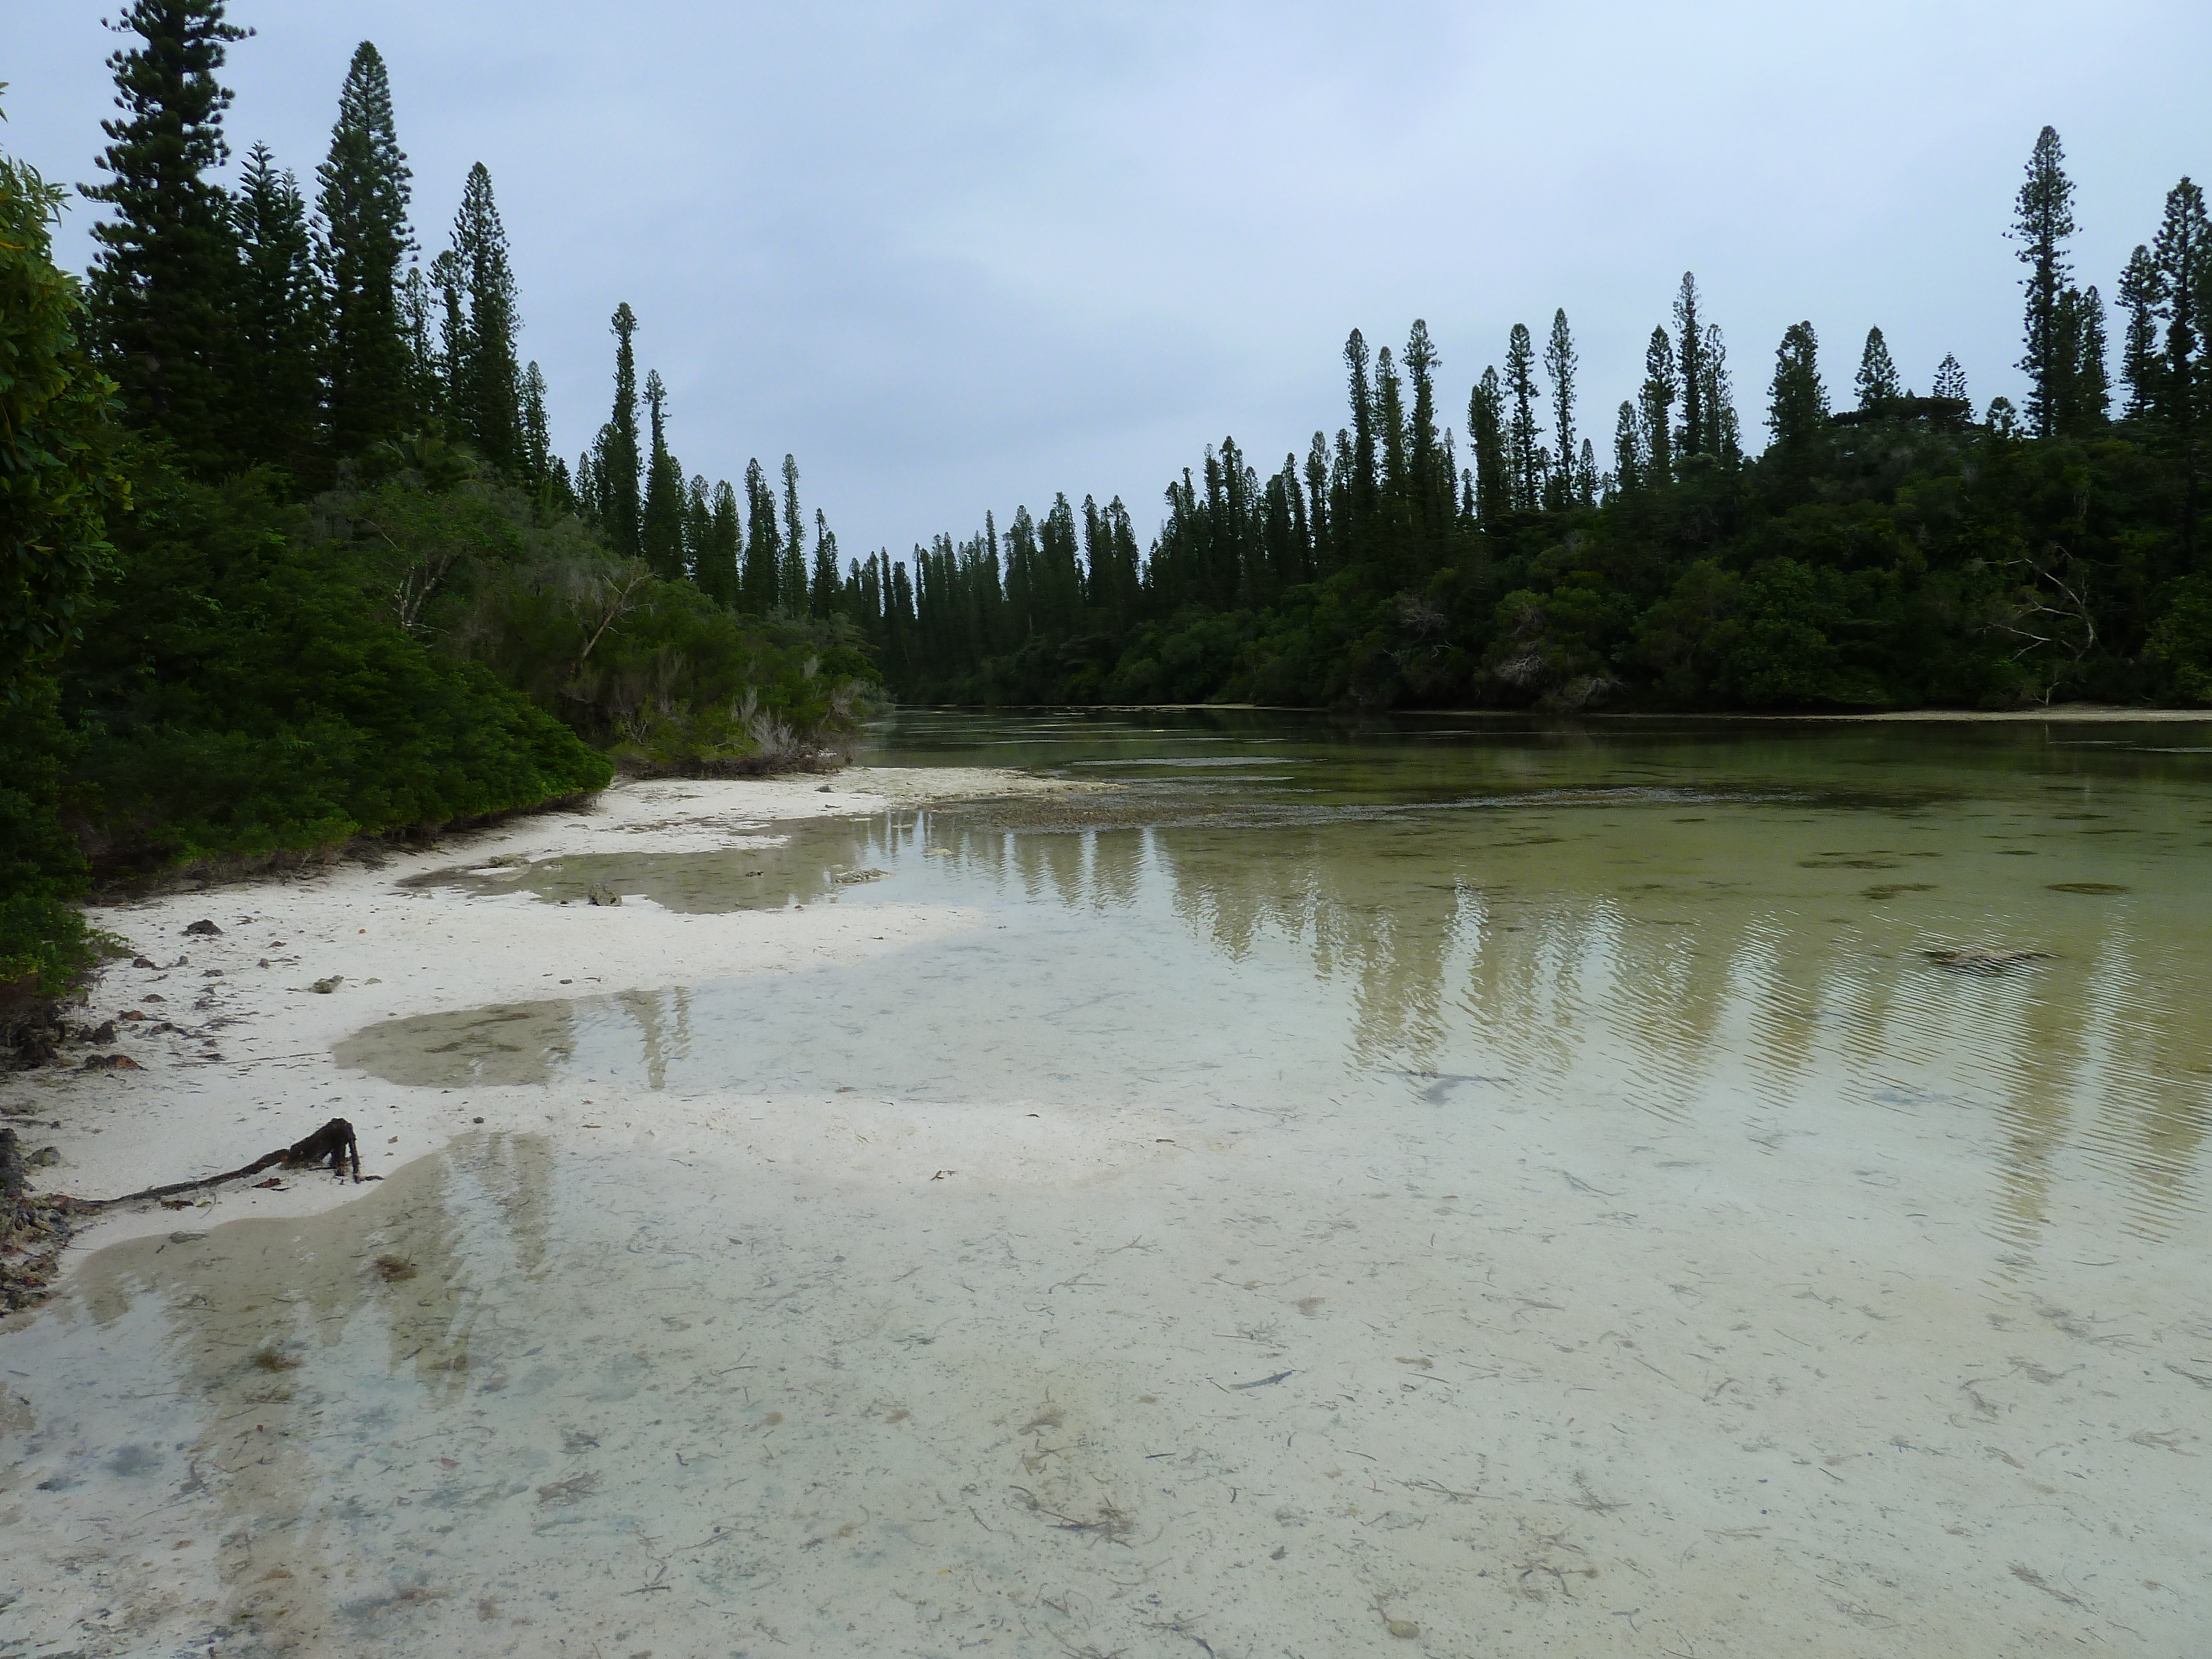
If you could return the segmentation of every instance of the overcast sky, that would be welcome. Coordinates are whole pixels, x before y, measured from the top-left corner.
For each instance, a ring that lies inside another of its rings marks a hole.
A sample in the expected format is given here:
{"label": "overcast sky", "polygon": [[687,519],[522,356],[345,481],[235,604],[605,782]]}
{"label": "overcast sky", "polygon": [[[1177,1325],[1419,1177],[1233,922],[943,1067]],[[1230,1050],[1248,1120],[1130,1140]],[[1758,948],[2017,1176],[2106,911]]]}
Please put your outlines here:
{"label": "overcast sky", "polygon": [[[1607,455],[1613,417],[1684,269],[1692,269],[1728,340],[1747,435],[1758,432],[1776,341],[1793,319],[1814,323],[1831,389],[1845,394],[1868,325],[1881,325],[1907,383],[1923,392],[1946,350],[1960,356],[1976,398],[2020,394],[2018,270],[2003,230],[2039,128],[2057,126],[2078,190],[2077,271],[2106,293],[2179,174],[2212,173],[2211,5],[2169,0],[1814,4],[1284,0],[1210,4],[827,0],[787,5],[562,0],[233,1],[231,18],[259,31],[231,55],[233,148],[264,140],[312,185],[349,53],[372,38],[389,64],[424,257],[443,246],[468,165],[489,165],[514,252],[526,322],[522,349],[550,378],[556,444],[573,459],[607,415],[611,309],[626,299],[641,315],[640,358],[670,386],[673,447],[688,470],[718,478],[797,453],[807,507],[825,506],[848,555],[978,526],[985,509],[1121,494],[1149,532],[1167,479],[1228,433],[1266,470],[1345,419],[1340,345],[1355,325],[1380,347],[1425,317],[1441,350],[1445,414],[1462,427],[1468,389],[1520,320],[1540,337],[1564,306],[1583,355],[1582,428]],[[10,82],[0,143],[60,182],[95,181],[116,0],[0,0],[0,78]],[[84,264],[84,206],[60,238],[64,263]]]}

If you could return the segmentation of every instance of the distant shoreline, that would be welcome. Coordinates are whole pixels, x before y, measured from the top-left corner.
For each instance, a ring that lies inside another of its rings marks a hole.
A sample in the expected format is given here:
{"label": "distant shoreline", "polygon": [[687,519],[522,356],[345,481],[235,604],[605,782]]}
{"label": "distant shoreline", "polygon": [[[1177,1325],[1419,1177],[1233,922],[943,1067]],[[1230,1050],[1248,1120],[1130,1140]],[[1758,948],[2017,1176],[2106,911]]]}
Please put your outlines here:
{"label": "distant shoreline", "polygon": [[[1594,721],[1671,720],[1776,723],[2212,724],[2212,709],[2069,703],[2042,708],[1996,711],[1940,709],[1832,713],[1776,714],[1721,711],[1595,711],[1568,713],[1528,709],[1401,708],[1374,712],[1393,715],[1503,720],[1536,717]],[[919,703],[894,705],[905,708],[1001,712],[1129,713],[1243,712],[1322,714],[1333,712],[1318,707],[1231,702],[1169,702],[1128,704],[1011,703],[1007,704]]]}

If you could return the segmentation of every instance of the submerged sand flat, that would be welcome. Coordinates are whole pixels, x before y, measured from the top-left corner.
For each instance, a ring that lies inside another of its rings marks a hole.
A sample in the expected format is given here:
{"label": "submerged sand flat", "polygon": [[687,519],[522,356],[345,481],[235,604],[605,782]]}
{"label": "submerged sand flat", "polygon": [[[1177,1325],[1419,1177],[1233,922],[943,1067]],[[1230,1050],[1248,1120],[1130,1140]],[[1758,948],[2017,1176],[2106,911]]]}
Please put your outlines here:
{"label": "submerged sand flat", "polygon": [[[560,905],[574,859],[634,853],[514,830],[526,866],[440,855],[309,885],[298,900],[362,906],[389,972],[341,1018],[310,993],[321,1049],[264,1069],[206,1066],[201,1093],[161,1106],[220,1168],[240,1133],[345,1109],[391,1178],[367,1190],[305,1182],[117,1224],[50,1310],[0,1331],[0,1652],[219,1653],[1986,1655],[2193,1652],[2205,1622],[2209,1528],[2200,1496],[2212,1329],[2205,1316],[2203,790],[2186,775],[2069,771],[1948,794],[1915,777],[1857,805],[1741,775],[1680,785],[1617,755],[1620,793],[1591,787],[1591,758],[1501,756],[1480,809],[1325,821],[1307,808],[1347,794],[1317,750],[1248,783],[1267,745],[1113,739],[1153,759],[1212,754],[1218,774],[1179,765],[1148,810],[1180,828],[1122,827],[1138,781],[1081,801],[894,811],[770,830],[720,793],[648,804],[675,848],[615,911]],[[833,890],[768,910],[741,835],[814,850]],[[600,984],[552,985],[510,937],[601,949]],[[116,1093],[110,1133],[175,1077],[68,1082]],[[254,888],[239,912],[315,921],[335,949],[353,911],[287,911]],[[1981,971],[1930,960],[1935,946],[2039,951]],[[79,1130],[67,1155],[131,1161]]]}

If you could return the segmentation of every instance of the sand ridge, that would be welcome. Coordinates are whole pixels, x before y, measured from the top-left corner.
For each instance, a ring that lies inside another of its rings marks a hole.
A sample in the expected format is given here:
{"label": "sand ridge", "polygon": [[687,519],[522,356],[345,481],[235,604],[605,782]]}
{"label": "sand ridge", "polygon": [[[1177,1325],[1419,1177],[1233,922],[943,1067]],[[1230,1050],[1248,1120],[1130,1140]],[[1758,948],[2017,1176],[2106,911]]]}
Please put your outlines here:
{"label": "sand ridge", "polygon": [[[117,1022],[114,1042],[64,1052],[68,1065],[0,1079],[0,1104],[30,1152],[53,1146],[60,1163],[33,1171],[37,1188],[100,1199],[237,1167],[340,1115],[356,1122],[370,1174],[434,1151],[482,1115],[494,1127],[548,1130],[596,1115],[577,1090],[507,1091],[507,1115],[528,1106],[527,1122],[504,1121],[486,1091],[455,1096],[398,1087],[337,1068],[330,1050],[341,1037],[375,1021],[489,1005],[569,999],[860,962],[980,924],[976,913],[938,906],[823,904],[708,915],[673,914],[635,899],[617,907],[538,904],[525,894],[466,895],[409,878],[494,861],[619,851],[688,852],[767,844],[781,825],[817,817],[866,816],[942,801],[1099,791],[1113,786],[983,769],[850,769],[831,780],[657,781],[617,785],[585,806],[524,816],[366,866],[356,863],[92,908],[89,919],[160,967],[112,962],[71,1023]],[[275,1192],[227,1186],[191,1212],[195,1226],[252,1215],[310,1214],[359,1195],[351,1187],[302,1176]],[[147,1204],[110,1213],[83,1235],[90,1247],[175,1227],[179,1216]],[[74,1069],[89,1054],[124,1054],[144,1069],[108,1073]],[[185,931],[204,919],[223,931],[212,937]]]}

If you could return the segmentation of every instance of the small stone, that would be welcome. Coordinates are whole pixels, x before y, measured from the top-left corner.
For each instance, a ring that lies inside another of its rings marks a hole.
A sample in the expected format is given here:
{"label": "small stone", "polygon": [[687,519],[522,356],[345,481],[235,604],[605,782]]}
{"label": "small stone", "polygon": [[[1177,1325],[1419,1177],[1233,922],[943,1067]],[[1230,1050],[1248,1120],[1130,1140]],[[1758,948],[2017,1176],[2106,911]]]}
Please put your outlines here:
{"label": "small stone", "polygon": [[621,895],[604,884],[592,885],[587,891],[586,896],[590,904],[595,907],[618,907],[622,902]]}
{"label": "small stone", "polygon": [[83,1061],[80,1069],[88,1072],[110,1072],[140,1071],[145,1069],[137,1061],[124,1054],[91,1056]]}
{"label": "small stone", "polygon": [[223,931],[210,920],[203,919],[185,927],[183,931],[188,934],[205,936],[221,936]]}
{"label": "small stone", "polygon": [[104,1022],[92,1031],[88,1040],[94,1044],[104,1044],[114,1042],[116,1036],[116,1022],[112,1019]]}
{"label": "small stone", "polygon": [[149,957],[140,954],[133,957],[131,965],[141,969],[159,969],[159,964]]}
{"label": "small stone", "polygon": [[1387,1621],[1386,1627],[1389,1635],[1395,1638],[1404,1639],[1418,1638],[1421,1632],[1417,1623],[1410,1620],[1394,1619]]}
{"label": "small stone", "polygon": [[24,1158],[24,1163],[30,1167],[51,1167],[60,1164],[61,1158],[58,1148],[49,1146],[33,1152]]}
{"label": "small stone", "polygon": [[343,981],[343,975],[332,975],[313,981],[310,988],[315,994],[326,995],[334,992]]}

